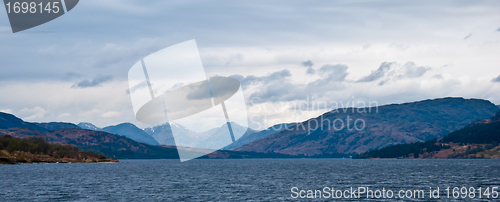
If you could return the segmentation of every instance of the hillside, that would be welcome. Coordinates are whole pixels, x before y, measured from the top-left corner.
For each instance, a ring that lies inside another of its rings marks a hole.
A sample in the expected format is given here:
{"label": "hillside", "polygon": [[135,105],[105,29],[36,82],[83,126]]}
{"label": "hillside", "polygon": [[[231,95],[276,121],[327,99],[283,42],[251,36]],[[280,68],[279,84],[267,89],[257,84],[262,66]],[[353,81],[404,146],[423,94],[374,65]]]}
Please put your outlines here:
{"label": "hillside", "polygon": [[500,158],[500,110],[494,117],[473,123],[459,130],[453,132],[441,139],[415,143],[394,145],[380,149],[378,149],[357,155],[356,158]]}
{"label": "hillside", "polygon": [[116,160],[107,158],[102,154],[98,154],[80,151],[77,147],[69,145],[56,145],[46,142],[42,137],[32,137],[23,139],[17,138],[7,135],[3,136],[0,136],[0,164],[30,163],[39,163],[43,162],[48,163],[66,163],[70,162],[74,163],[79,162],[119,162]]}
{"label": "hillside", "polygon": [[442,142],[447,143],[452,142],[456,143],[473,144],[495,144],[500,143],[500,110],[496,115],[488,119],[482,120],[469,125],[460,130],[454,131],[443,138]]}
{"label": "hillside", "polygon": [[[475,121],[490,117],[498,111],[498,107],[487,100],[455,98],[443,98],[402,104],[394,104],[368,108],[351,108],[334,110],[326,113],[319,117],[297,124],[292,131],[285,130],[247,144],[235,150],[253,152],[273,152],[292,155],[319,155],[331,153],[360,153],[396,144],[424,141],[436,138],[441,138],[453,131],[461,128]],[[357,119],[364,120],[365,128],[359,123],[355,126],[363,130],[354,130],[354,123]],[[335,121],[336,125],[331,124],[336,120],[342,120],[345,124],[343,128],[340,121]],[[351,120],[348,125],[346,118]],[[323,124],[316,125],[315,122]]]}
{"label": "hillside", "polygon": [[0,129],[0,135],[9,135],[14,137],[25,138],[37,136],[41,137],[50,143],[55,144],[69,144],[74,145],[85,151],[90,151],[103,154],[109,157],[116,158],[141,158],[145,159],[158,158],[174,159],[178,158],[176,147],[168,147],[154,146],[137,142],[129,138],[100,131],[94,131],[82,129],[60,129],[44,132],[34,131],[29,129],[17,128],[11,129]]}

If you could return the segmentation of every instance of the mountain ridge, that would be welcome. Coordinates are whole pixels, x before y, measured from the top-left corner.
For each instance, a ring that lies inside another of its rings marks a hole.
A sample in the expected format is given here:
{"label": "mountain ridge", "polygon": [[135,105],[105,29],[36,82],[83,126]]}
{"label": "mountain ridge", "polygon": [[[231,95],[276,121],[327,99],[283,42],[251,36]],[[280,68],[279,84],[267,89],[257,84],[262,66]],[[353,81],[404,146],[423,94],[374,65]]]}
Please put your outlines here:
{"label": "mountain ridge", "polygon": [[11,114],[0,112],[0,129],[20,128],[27,128],[38,131],[46,131],[48,130],[44,128],[32,123],[26,122],[19,118]]}
{"label": "mountain ridge", "polygon": [[68,128],[80,128],[80,127],[72,123],[62,122],[50,122],[46,123],[32,123],[34,124],[41,127],[46,129],[49,130],[63,129]]}

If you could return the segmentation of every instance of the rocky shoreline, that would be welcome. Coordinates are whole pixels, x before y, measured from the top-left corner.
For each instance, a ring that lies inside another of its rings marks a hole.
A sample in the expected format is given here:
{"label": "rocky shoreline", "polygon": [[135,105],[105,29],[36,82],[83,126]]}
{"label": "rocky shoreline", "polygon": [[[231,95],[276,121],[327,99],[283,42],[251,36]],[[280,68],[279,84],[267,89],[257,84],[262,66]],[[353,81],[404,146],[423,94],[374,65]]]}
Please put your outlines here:
{"label": "rocky shoreline", "polygon": [[5,149],[0,152],[0,164],[9,164],[32,163],[87,163],[110,162],[119,162],[118,160],[110,158],[105,157],[100,155],[96,155],[91,157],[87,156],[77,156],[73,158],[56,158],[52,156],[44,154],[34,154],[26,152],[21,151],[7,152]]}

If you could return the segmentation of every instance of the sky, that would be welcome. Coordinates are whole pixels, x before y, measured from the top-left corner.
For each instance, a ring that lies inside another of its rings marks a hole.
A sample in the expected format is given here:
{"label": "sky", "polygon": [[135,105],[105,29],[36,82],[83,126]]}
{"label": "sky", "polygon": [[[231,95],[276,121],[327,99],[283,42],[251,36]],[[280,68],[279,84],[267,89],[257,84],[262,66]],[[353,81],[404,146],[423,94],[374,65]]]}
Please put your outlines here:
{"label": "sky", "polygon": [[31,29],[12,34],[6,11],[0,9],[0,111],[13,114],[27,121],[36,122],[60,121],[77,123],[89,122],[101,127],[127,122],[133,123],[142,128],[152,126],[140,123],[135,118],[128,90],[127,72],[141,58],[162,49],[192,39],[196,41],[207,76],[228,76],[238,79],[241,83],[252,128],[261,129],[278,123],[303,121],[320,115],[329,109],[349,105],[362,106],[372,102],[380,105],[446,97],[480,98],[500,105],[500,1],[314,1],[181,1],[85,0],[80,2],[73,10],[54,20]]}

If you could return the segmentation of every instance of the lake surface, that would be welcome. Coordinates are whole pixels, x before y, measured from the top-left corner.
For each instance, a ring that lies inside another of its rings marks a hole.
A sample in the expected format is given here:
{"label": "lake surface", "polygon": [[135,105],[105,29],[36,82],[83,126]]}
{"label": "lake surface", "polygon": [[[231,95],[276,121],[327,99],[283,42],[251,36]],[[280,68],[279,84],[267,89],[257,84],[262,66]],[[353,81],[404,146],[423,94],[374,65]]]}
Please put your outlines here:
{"label": "lake surface", "polygon": [[[425,191],[425,198],[419,200],[429,201],[429,187],[440,187],[440,199],[435,201],[454,200],[445,198],[445,187],[473,187],[477,188],[500,187],[500,160],[476,159],[410,160],[363,160],[341,159],[253,159],[209,160],[193,160],[181,163],[177,160],[123,160],[119,163],[71,164],[38,164],[0,165],[0,201],[179,201],[252,201],[268,201],[297,200],[292,197],[291,189],[296,186],[298,190],[322,190],[326,187],[342,190],[361,187],[368,187],[374,190],[389,189],[395,191],[420,189]],[[477,194],[473,200],[488,201],[483,195],[481,200]],[[336,199],[317,198],[318,201],[331,201]],[[390,198],[385,201],[397,201],[402,199]],[[356,201],[361,199],[340,199],[347,201],[351,200]]]}

